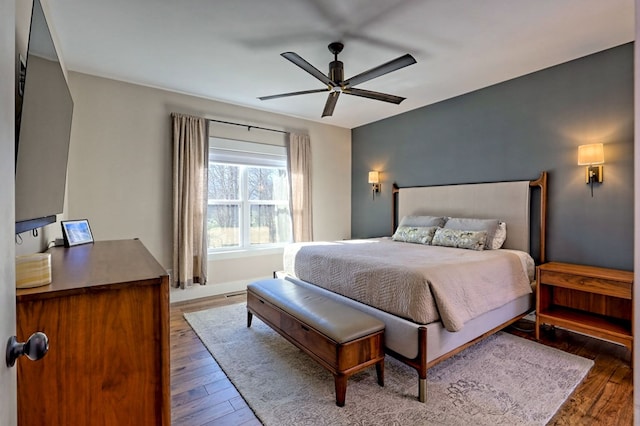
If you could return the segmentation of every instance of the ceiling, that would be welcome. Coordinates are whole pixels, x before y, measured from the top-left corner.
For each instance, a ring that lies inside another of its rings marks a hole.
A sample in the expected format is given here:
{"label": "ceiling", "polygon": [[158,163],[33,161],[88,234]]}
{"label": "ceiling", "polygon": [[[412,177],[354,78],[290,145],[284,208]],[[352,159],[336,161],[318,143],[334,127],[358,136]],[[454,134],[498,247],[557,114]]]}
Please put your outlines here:
{"label": "ceiling", "polygon": [[[347,128],[353,128],[628,42],[634,39],[634,0],[243,0],[47,0],[48,9],[58,40],[58,47],[68,69],[302,118]],[[325,74],[333,57],[326,46],[333,41],[341,41],[346,45],[338,60],[344,61],[345,79],[409,52],[418,63],[361,84],[358,88],[388,93],[408,98],[399,105],[341,94],[332,117],[320,118],[328,94],[320,93],[262,101],[257,97],[279,93],[324,88],[321,82],[281,56],[281,52],[294,51]]]}

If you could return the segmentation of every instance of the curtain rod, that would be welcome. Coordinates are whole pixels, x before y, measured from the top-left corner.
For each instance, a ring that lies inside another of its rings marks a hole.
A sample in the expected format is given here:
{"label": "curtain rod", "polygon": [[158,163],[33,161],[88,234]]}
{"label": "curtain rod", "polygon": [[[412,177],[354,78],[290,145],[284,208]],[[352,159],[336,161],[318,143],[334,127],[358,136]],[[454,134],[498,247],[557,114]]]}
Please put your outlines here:
{"label": "curtain rod", "polygon": [[257,126],[238,123],[226,121],[211,119],[206,119],[210,122],[215,122],[225,124],[233,125],[237,126],[246,127],[248,132],[252,129],[256,129],[268,131],[281,133],[285,134],[289,134],[289,132],[280,130],[273,129]]}

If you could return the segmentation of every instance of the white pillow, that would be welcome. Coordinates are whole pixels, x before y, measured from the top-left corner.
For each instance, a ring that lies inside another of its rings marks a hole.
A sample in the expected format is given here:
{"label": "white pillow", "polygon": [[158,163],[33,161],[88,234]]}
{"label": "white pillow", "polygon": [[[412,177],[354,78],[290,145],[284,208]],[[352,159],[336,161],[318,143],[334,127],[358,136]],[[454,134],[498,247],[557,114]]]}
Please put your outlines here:
{"label": "white pillow", "polygon": [[488,249],[496,250],[501,248],[504,243],[506,239],[507,235],[506,223],[501,221],[499,223],[493,238],[489,244]]}

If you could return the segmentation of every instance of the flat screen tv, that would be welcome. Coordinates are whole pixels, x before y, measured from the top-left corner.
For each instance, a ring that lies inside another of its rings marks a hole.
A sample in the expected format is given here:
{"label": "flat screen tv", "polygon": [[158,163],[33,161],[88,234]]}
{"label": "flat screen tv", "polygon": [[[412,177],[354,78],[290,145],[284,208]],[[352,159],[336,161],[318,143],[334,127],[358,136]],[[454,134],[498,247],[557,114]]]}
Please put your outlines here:
{"label": "flat screen tv", "polygon": [[31,21],[27,54],[24,63],[21,57],[17,56],[16,107],[15,210],[16,233],[33,230],[56,221],[56,215],[63,212],[68,157],[73,106],[73,101],[39,0],[34,0]]}

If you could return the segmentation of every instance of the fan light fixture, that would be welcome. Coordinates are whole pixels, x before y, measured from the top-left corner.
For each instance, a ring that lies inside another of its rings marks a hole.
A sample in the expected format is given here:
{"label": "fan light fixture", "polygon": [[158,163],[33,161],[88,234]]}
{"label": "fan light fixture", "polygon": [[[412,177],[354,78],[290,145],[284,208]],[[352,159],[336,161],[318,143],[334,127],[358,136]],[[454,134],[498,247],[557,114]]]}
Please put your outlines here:
{"label": "fan light fixture", "polygon": [[323,83],[326,87],[322,89],[316,89],[259,97],[260,100],[267,100],[298,95],[325,92],[329,92],[322,115],[323,117],[332,115],[340,93],[397,104],[400,104],[405,98],[384,93],[355,88],[356,85],[416,63],[415,57],[407,54],[363,72],[348,79],[344,80],[344,63],[338,60],[338,54],[343,50],[344,46],[342,42],[333,42],[328,45],[328,49],[334,56],[334,60],[329,63],[329,71],[327,76],[296,53],[292,52],[285,52],[280,55],[290,61]]}

